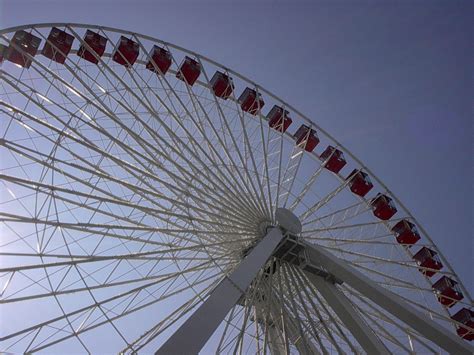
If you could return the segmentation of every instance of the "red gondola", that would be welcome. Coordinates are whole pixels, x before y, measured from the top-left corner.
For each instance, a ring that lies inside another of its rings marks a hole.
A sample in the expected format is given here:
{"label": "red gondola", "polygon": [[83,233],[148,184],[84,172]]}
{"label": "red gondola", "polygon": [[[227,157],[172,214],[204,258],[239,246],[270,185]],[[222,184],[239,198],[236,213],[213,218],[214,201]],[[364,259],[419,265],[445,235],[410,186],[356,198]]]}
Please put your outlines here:
{"label": "red gondola", "polygon": [[392,232],[396,233],[396,238],[398,243],[406,245],[412,245],[416,243],[420,238],[420,236],[415,225],[407,220],[401,220],[392,228]]}
{"label": "red gondola", "polygon": [[6,52],[6,59],[20,66],[25,68],[29,68],[31,64],[31,59],[27,57],[27,53],[33,57],[35,56],[38,50],[41,40],[39,37],[34,36],[34,35],[23,30],[18,30],[14,35],[8,48]]}
{"label": "red gondola", "polygon": [[280,132],[284,133],[292,123],[292,119],[288,116],[289,112],[281,107],[276,105],[275,104],[267,115],[268,123],[270,127]]}
{"label": "red gondola", "polygon": [[240,96],[238,100],[240,104],[242,110],[251,114],[255,115],[261,110],[264,105],[264,102],[260,94],[259,94],[254,90],[248,87],[247,87]]}
{"label": "red gondola", "polygon": [[344,157],[343,152],[330,145],[326,149],[320,156],[321,159],[326,162],[324,163],[324,167],[329,170],[337,174],[346,164],[346,161]]}
{"label": "red gondola", "polygon": [[466,340],[471,341],[474,339],[474,311],[466,308],[463,308],[450,318],[454,320],[466,326],[466,327],[461,326],[457,325],[457,334]]}
{"label": "red gondola", "polygon": [[436,274],[438,270],[440,270],[443,266],[436,252],[426,247],[422,247],[413,257],[413,258],[418,264],[422,268],[418,269],[427,277],[431,277]]}
{"label": "red gondola", "polygon": [[146,68],[156,73],[165,75],[171,65],[172,61],[172,57],[170,52],[163,48],[154,45],[149,54],[150,60],[146,63]]}
{"label": "red gondola", "polygon": [[139,54],[139,44],[136,42],[126,37],[121,36],[119,44],[112,58],[112,60],[124,66],[129,67],[133,66],[137,59]]}
{"label": "red gondola", "polygon": [[217,96],[225,100],[233,93],[234,85],[231,77],[219,71],[216,71],[212,78],[210,82],[213,93]]}
{"label": "red gondola", "polygon": [[51,30],[46,43],[41,53],[48,58],[61,64],[64,64],[67,56],[71,50],[74,39],[74,36],[66,32],[55,27],[54,26]]}
{"label": "red gondola", "polygon": [[458,301],[463,299],[463,295],[459,287],[457,282],[450,278],[446,276],[442,276],[432,287],[435,291],[437,293],[438,301],[442,304],[448,307],[454,306]]}
{"label": "red gondola", "polygon": [[296,141],[296,145],[297,145],[303,148],[308,152],[312,152],[317,145],[320,141],[315,130],[305,125],[301,125],[294,135],[294,137]]}
{"label": "red gondola", "polygon": [[92,63],[97,64],[100,60],[95,56],[100,57],[104,54],[107,42],[107,38],[88,29],[83,40],[85,43],[82,44],[78,50],[77,55],[86,60]]}
{"label": "red gondola", "polygon": [[190,57],[186,56],[180,66],[180,68],[176,75],[177,78],[186,82],[191,86],[195,83],[199,76],[201,72],[201,67],[200,63]]}
{"label": "red gondola", "polygon": [[397,211],[397,210],[391,198],[383,194],[378,193],[374,199],[372,199],[371,204],[373,208],[373,214],[378,218],[382,220],[389,220]]}
{"label": "red gondola", "polygon": [[367,173],[356,169],[354,169],[348,176],[345,180],[350,180],[349,185],[351,191],[359,196],[363,197],[374,187]]}

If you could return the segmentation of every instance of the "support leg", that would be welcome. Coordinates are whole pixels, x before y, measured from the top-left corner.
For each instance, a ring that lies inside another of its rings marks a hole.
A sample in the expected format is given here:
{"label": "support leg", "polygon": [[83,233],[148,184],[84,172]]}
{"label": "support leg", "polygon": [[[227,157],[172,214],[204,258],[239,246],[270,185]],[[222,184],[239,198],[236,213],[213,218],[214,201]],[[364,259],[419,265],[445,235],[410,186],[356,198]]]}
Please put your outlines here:
{"label": "support leg", "polygon": [[269,339],[269,346],[271,354],[272,355],[285,355],[286,353],[286,348],[283,339],[283,335],[281,330],[274,324],[268,324],[270,325],[266,325]]}
{"label": "support leg", "polygon": [[353,336],[368,354],[388,354],[390,353],[381,341],[361,317],[344,294],[333,284],[326,281],[322,278],[313,274],[306,272],[308,278],[318,290],[328,304],[334,311],[340,319],[350,331]]}
{"label": "support leg", "polygon": [[[285,317],[286,332],[287,330],[288,337],[291,342],[297,349],[299,354],[303,354],[320,355],[320,352],[308,338],[307,339],[305,334],[301,334],[297,326],[296,320],[287,314]],[[275,353],[278,354],[282,354],[286,353],[284,345],[282,343],[282,330],[278,328],[276,323],[273,324],[274,329],[273,332],[278,335],[279,335],[282,351]],[[272,355],[274,354],[272,351]]]}
{"label": "support leg", "polygon": [[283,234],[279,228],[272,228],[242,261],[232,274],[223,279],[206,300],[181,326],[161,347],[155,354],[163,355],[172,354],[176,355],[185,354],[197,354],[205,344],[230,310],[245,293],[252,281],[271,255],[278,244],[283,238]]}
{"label": "support leg", "polygon": [[404,322],[425,337],[445,350],[450,353],[463,354],[473,354],[474,348],[461,339],[452,331],[445,328],[429,318],[395,294],[387,290],[370,279],[363,274],[320,246],[305,243],[306,250],[310,263],[321,266],[334,276],[340,279],[392,315]]}
{"label": "support leg", "polygon": [[[256,317],[255,321],[260,322],[266,329],[268,340],[268,344],[272,355],[283,355],[287,353],[284,338],[282,323],[282,316],[284,319],[285,329],[288,339],[296,348],[299,354],[303,354],[320,355],[321,353],[314,345],[307,336],[298,330],[298,320],[293,317],[288,311],[282,300],[275,292],[268,289],[266,293],[266,298],[272,301],[267,305],[260,303],[255,305],[256,313]],[[283,314],[279,313],[283,307]],[[268,316],[264,317],[265,311]]]}

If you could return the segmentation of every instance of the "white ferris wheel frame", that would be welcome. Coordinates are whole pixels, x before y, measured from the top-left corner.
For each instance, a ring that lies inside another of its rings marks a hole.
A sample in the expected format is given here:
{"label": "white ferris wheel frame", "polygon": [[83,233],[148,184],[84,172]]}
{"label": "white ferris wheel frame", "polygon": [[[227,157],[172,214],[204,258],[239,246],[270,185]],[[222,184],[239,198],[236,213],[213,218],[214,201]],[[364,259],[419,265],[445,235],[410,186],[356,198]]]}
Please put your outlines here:
{"label": "white ferris wheel frame", "polygon": [[[375,283],[368,278],[327,251],[316,246],[305,243],[305,249],[309,254],[309,262],[325,269],[390,313],[396,316],[424,336],[446,350],[456,349],[457,353],[470,352],[472,348],[451,332],[447,331],[396,296]],[[460,280],[456,275],[448,261],[438,249],[424,229],[389,189],[358,159],[354,155],[319,126],[290,105],[259,85],[251,81],[244,76],[214,61],[199,54],[161,40],[152,37],[108,27],[82,24],[50,23],[14,27],[0,31],[0,38],[9,41],[5,35],[20,29],[37,29],[54,27],[64,27],[73,32],[76,38],[81,38],[74,29],[95,29],[127,35],[135,39],[140,45],[142,51],[146,51],[139,39],[150,41],[191,55],[198,59],[203,68],[204,61],[247,83],[259,93],[265,94],[281,104],[283,108],[289,110],[302,121],[309,126],[315,129],[353,161],[357,168],[367,173],[378,185],[385,194],[391,196],[407,217],[417,225],[422,235],[439,254],[445,267],[451,275],[455,276],[468,302],[472,305],[472,299]],[[330,282],[323,281],[320,277],[309,274],[308,279],[318,286],[324,298],[340,318],[351,324],[352,334],[366,351],[383,353],[388,351],[376,336],[372,336],[365,323],[357,314],[354,308],[341,292]],[[243,286],[244,290],[248,286],[262,266],[275,250],[279,241],[284,239],[284,235],[280,233],[280,238],[274,238],[272,243],[265,244],[266,237],[256,246],[244,260],[245,261],[260,250],[263,250],[263,254],[255,254],[261,256],[253,262],[247,286]],[[24,267],[1,269],[1,271],[16,272],[24,269]],[[297,157],[291,169],[298,170],[301,159]],[[243,275],[239,271],[240,266],[231,274],[238,278]],[[337,175],[343,188],[346,180],[337,173]],[[309,189],[314,180],[310,180],[303,190]],[[319,161],[321,159],[314,153],[310,153],[311,157]],[[368,206],[370,202],[361,196],[360,200]],[[202,338],[207,339],[210,335],[203,330]],[[291,188],[290,185],[284,201],[285,206]],[[235,305],[237,299],[229,303],[229,308]],[[285,137],[292,140],[291,135],[286,131]],[[263,204],[257,207],[264,210],[268,207]],[[199,307],[204,307],[213,294]],[[220,322],[224,318],[220,315],[215,320]],[[4,104],[7,108],[16,109],[14,107]],[[277,206],[279,196],[284,194],[277,193]],[[204,70],[207,82],[210,81]],[[30,267],[39,267],[44,265],[34,265]],[[127,86],[127,82],[123,82],[123,86]],[[206,87],[206,83],[198,82]],[[270,213],[274,213],[271,205]],[[187,320],[192,321],[193,315]],[[218,292],[218,287],[212,292]],[[88,262],[87,259],[79,262]],[[224,290],[230,288],[223,286]],[[261,114],[257,118],[262,119]],[[259,187],[253,187],[256,191]]]}

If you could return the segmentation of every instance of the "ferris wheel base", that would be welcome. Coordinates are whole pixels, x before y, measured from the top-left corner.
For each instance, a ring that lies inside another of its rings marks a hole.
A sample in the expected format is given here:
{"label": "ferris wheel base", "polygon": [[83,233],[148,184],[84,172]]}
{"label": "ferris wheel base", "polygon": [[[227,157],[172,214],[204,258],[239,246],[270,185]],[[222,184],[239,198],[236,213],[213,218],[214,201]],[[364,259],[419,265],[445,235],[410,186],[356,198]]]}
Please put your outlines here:
{"label": "ferris wheel base", "polygon": [[[227,314],[245,295],[246,291],[258,273],[271,256],[278,257],[278,252],[287,244],[295,243],[303,248],[305,263],[299,266],[340,319],[344,322],[362,348],[368,353],[386,354],[390,353],[383,343],[369,328],[360,313],[346,297],[339,287],[343,282],[410,327],[415,331],[450,353],[463,354],[472,354],[474,349],[455,334],[424,315],[398,296],[382,287],[320,246],[298,241],[296,237],[277,227],[272,227],[267,233],[245,256],[236,269],[222,280],[203,303],[175,332],[160,348],[155,354],[161,355],[170,354],[197,354],[207,342]],[[278,335],[278,329],[274,328],[274,336]],[[325,270],[326,274],[312,271]],[[280,346],[273,349],[277,353]],[[286,254],[280,258],[285,261]]]}

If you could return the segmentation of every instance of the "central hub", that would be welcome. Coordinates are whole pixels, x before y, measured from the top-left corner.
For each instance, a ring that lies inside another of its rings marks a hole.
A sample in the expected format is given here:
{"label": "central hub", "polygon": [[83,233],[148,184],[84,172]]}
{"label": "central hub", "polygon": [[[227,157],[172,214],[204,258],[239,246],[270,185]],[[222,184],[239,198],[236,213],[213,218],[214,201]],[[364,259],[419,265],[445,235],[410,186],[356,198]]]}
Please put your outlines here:
{"label": "central hub", "polygon": [[294,213],[289,210],[285,208],[277,208],[275,214],[275,218],[278,225],[288,233],[293,235],[297,235],[301,233],[302,229],[302,225],[299,219]]}
{"label": "central hub", "polygon": [[275,218],[278,225],[284,232],[286,236],[276,249],[273,255],[275,258],[294,264],[299,264],[299,259],[300,253],[304,250],[304,246],[299,241],[298,235],[302,232],[302,227],[301,222],[295,214],[286,208],[276,208]]}
{"label": "central hub", "polygon": [[[285,231],[286,236],[277,247],[272,256],[282,261],[299,267],[309,273],[319,276],[332,283],[342,284],[342,281],[315,264],[313,260],[308,259],[308,256],[305,250],[308,245],[298,236],[302,230],[302,225],[298,218],[290,210],[283,208],[278,208],[275,215],[278,225]],[[267,269],[269,275],[274,273],[276,271],[275,262]]]}

